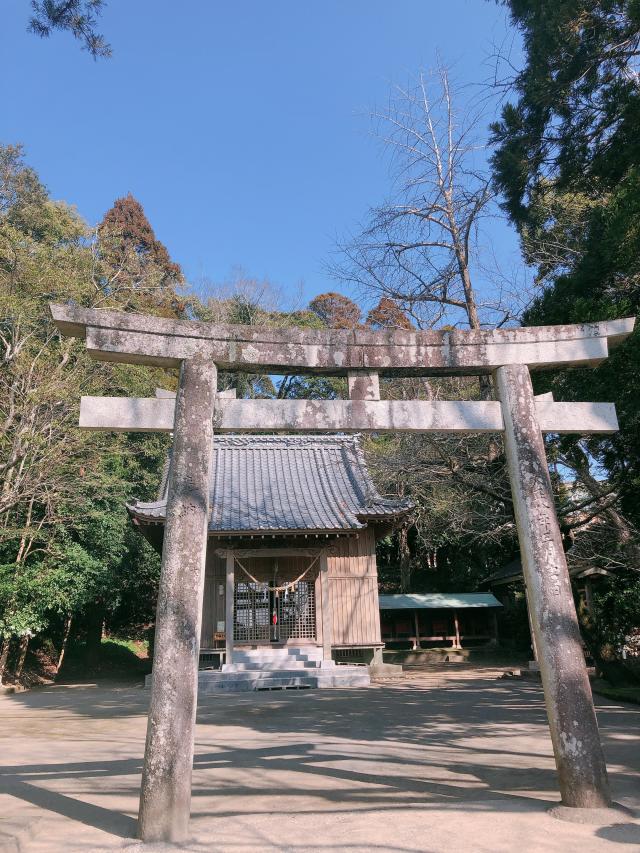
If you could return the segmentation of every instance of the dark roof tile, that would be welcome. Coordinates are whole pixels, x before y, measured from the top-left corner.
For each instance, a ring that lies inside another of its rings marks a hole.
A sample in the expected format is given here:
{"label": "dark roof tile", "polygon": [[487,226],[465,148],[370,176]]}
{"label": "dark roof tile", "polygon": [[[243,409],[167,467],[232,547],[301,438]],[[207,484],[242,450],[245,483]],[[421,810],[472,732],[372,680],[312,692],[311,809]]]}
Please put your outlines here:
{"label": "dark roof tile", "polygon": [[[319,436],[288,435],[284,436],[215,436],[213,452],[210,531],[219,532],[256,531],[332,531],[363,528],[367,521],[395,517],[408,513],[413,505],[411,501],[384,499],[379,495],[368,473],[357,436]],[[131,515],[143,522],[162,522],[166,512],[166,475],[164,475],[164,499],[149,503],[135,501],[127,507]]]}

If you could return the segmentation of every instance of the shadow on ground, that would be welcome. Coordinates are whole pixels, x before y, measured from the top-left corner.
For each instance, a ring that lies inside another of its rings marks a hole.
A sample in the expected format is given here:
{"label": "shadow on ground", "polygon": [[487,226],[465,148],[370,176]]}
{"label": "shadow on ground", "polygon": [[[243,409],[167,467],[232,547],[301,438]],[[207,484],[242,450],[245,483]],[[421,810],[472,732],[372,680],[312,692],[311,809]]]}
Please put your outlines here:
{"label": "shadow on ground", "polygon": [[[397,685],[360,689],[204,696],[199,705],[194,768],[193,816],[241,817],[247,814],[290,815],[295,809],[320,811],[324,814],[419,808],[469,812],[513,811],[527,813],[558,801],[557,784],[541,691],[539,685],[484,679],[449,682],[444,690],[423,686],[418,679]],[[73,751],[61,743],[58,760],[44,760],[34,751],[12,766],[5,766],[0,791],[33,805],[123,838],[135,835],[135,811],[141,771],[148,694],[140,689],[114,685],[107,687],[61,686],[5,698],[2,713],[13,717],[16,734],[31,717],[46,729],[48,718],[55,717],[69,737],[78,739]],[[598,712],[615,798],[636,798],[640,755],[635,735],[640,727],[640,709],[601,699]],[[617,824],[598,830],[600,838],[631,845],[640,843],[636,824]],[[114,732],[128,732],[128,757],[108,758],[110,725]],[[127,814],[86,800],[99,799],[106,792],[119,803],[127,802]],[[91,757],[97,746],[85,727],[90,723],[100,725],[100,759]]]}

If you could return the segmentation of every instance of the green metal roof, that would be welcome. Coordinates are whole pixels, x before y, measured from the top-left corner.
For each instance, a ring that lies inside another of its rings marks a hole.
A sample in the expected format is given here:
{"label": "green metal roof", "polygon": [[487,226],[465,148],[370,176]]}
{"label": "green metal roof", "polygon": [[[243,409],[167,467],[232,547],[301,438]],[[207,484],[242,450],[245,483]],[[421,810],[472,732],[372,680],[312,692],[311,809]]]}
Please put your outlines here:
{"label": "green metal roof", "polygon": [[380,594],[379,599],[380,610],[413,609],[457,609],[502,607],[501,603],[490,593],[433,593],[429,594]]}

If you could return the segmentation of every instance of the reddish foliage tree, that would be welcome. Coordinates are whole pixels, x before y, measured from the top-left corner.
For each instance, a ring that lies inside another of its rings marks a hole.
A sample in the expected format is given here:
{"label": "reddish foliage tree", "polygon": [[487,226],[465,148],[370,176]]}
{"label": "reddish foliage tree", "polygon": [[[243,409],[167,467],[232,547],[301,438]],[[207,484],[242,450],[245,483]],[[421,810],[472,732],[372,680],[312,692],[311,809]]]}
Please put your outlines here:
{"label": "reddish foliage tree", "polygon": [[338,329],[352,329],[357,327],[361,320],[361,309],[354,301],[340,294],[333,292],[329,292],[315,297],[309,304],[310,310],[323,320],[328,327]]}
{"label": "reddish foliage tree", "polygon": [[366,325],[376,329],[402,329],[409,330],[413,328],[412,323],[402,309],[391,299],[387,297],[382,297],[377,306],[370,310],[367,316]]}
{"label": "reddish foliage tree", "polygon": [[124,300],[127,307],[133,310],[143,310],[150,307],[166,309],[163,313],[180,314],[185,308],[184,300],[178,296],[177,291],[185,282],[179,265],[172,260],[166,247],[156,236],[141,204],[130,193],[125,197],[117,199],[98,227],[98,252],[103,265],[105,292],[120,303]]}

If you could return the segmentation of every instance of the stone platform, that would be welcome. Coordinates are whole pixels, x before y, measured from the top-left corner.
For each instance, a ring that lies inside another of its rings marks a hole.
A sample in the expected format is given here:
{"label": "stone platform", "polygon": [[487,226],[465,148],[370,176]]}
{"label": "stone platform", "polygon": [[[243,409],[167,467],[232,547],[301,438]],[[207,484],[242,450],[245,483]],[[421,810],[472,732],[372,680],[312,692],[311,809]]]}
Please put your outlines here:
{"label": "stone platform", "polygon": [[369,668],[365,666],[349,665],[339,665],[332,661],[322,660],[322,647],[311,646],[295,647],[283,646],[245,649],[234,649],[232,663],[224,664],[221,670],[204,670],[199,673],[199,694],[205,694],[222,691],[229,692],[239,692],[263,690],[346,687],[364,687],[370,684]]}

